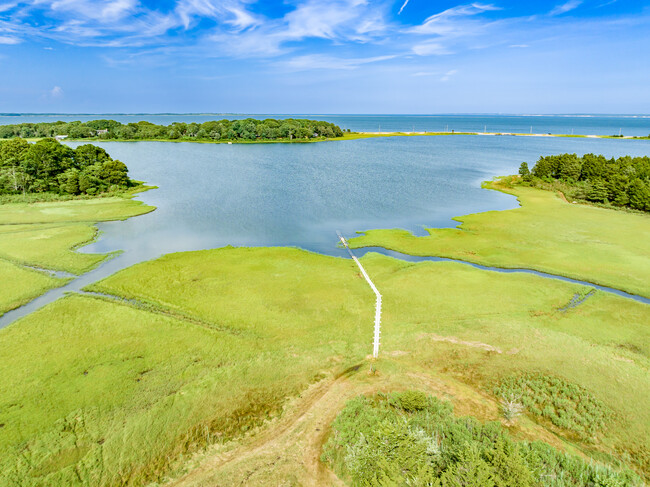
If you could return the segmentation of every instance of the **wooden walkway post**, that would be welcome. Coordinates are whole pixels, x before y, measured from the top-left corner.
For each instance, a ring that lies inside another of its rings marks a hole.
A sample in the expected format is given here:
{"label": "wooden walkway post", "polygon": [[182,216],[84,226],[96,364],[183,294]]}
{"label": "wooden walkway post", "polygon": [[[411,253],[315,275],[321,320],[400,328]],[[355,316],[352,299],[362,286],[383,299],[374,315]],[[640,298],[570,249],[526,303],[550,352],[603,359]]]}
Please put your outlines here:
{"label": "wooden walkway post", "polygon": [[379,353],[380,335],[381,310],[382,306],[382,297],[378,290],[363,267],[360,262],[350,249],[346,240],[338,231],[337,233],[341,242],[345,247],[359,268],[363,276],[375,294],[376,296],[374,329],[373,348],[373,358],[377,358]]}

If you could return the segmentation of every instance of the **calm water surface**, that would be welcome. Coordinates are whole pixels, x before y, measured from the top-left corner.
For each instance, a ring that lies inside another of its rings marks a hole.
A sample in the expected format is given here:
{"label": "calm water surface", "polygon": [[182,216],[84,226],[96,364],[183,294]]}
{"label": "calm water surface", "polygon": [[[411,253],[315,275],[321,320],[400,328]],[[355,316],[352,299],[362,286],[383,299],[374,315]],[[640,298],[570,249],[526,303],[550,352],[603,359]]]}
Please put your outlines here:
{"label": "calm water surface", "polygon": [[521,161],[534,163],[539,156],[567,152],[587,153],[592,152],[612,156],[650,154],[650,140],[538,138],[458,135],[453,137],[402,137],[308,144],[272,144],[240,145],[146,142],[99,142],[112,156],[128,164],[131,177],[160,187],[141,194],[137,198],[158,208],[153,212],[124,221],[98,224],[103,236],[96,242],[83,248],[81,252],[104,252],[123,250],[122,254],[64,287],[51,291],[31,303],[0,318],[0,328],[56,299],[68,291],[76,291],[125,267],[172,252],[227,246],[293,246],[330,255],[345,256],[344,250],[337,248],[336,229],[350,238],[355,232],[376,228],[404,228],[422,235],[425,227],[451,227],[459,224],[451,218],[469,213],[516,208],[517,202],[513,196],[480,188],[480,182],[495,176],[516,173]]}
{"label": "calm water surface", "polygon": [[131,169],[131,176],[160,187],[143,194],[138,198],[158,208],[155,212],[125,221],[99,224],[104,235],[98,242],[87,247],[84,251],[101,252],[123,249],[128,260],[141,261],[171,252],[233,245],[258,246],[288,245],[328,254],[343,255],[335,246],[337,229],[347,235],[373,228],[404,228],[422,235],[425,227],[456,226],[451,217],[489,210],[503,210],[517,207],[516,198],[497,192],[480,189],[480,182],[495,176],[515,173],[522,161],[534,162],[540,155],[567,152],[594,152],[612,156],[627,154],[641,155],[650,153],[650,141],[588,140],[502,137],[456,136],[452,137],[408,137],[311,144],[235,145],[140,142],[128,143],[116,142],[100,144],[114,157],[123,160]]}

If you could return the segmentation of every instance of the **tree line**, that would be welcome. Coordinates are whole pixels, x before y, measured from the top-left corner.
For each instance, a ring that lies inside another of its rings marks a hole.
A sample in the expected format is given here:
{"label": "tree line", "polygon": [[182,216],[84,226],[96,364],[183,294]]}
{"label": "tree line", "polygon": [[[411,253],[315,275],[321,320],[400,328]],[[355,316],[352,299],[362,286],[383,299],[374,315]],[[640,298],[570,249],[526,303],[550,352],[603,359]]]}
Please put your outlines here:
{"label": "tree line", "polygon": [[560,189],[572,199],[611,204],[618,207],[627,207],[643,211],[650,211],[650,157],[635,157],[627,156],[608,159],[602,155],[586,154],[581,157],[574,153],[541,157],[531,170],[526,162],[521,164],[519,172],[524,182],[531,184],[545,182],[549,183],[558,182],[562,185]]}
{"label": "tree line", "polygon": [[148,140],[152,139],[171,140],[215,140],[238,141],[273,140],[298,140],[343,137],[343,132],[337,125],[327,122],[302,119],[288,119],[282,120],[270,119],[260,120],[249,118],[244,120],[233,120],[209,121],[202,123],[186,123],[176,122],[166,126],[144,121],[125,124],[112,120],[96,120],[85,122],[75,121],[71,122],[27,123],[0,126],[0,139],[17,137],[28,138],[67,136],[72,139],[97,138],[105,140]]}
{"label": "tree line", "polygon": [[111,191],[117,191],[134,185],[135,183],[129,179],[127,166],[119,160],[113,160],[104,149],[90,144],[85,144],[73,149],[51,138],[44,139],[32,144],[19,137],[8,140],[0,141],[0,195],[17,194],[54,193],[64,195],[93,195]]}

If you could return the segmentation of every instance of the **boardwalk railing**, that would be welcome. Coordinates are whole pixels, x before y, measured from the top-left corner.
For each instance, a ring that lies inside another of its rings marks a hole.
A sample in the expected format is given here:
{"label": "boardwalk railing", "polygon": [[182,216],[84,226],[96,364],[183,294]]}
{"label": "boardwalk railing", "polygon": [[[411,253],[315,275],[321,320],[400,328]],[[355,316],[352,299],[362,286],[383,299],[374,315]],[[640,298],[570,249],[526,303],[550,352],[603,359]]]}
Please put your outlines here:
{"label": "boardwalk railing", "polygon": [[380,323],[381,319],[382,297],[378,290],[372,281],[360,262],[350,249],[346,240],[338,231],[337,233],[341,242],[345,247],[359,268],[363,276],[376,296],[374,331],[373,348],[373,358],[378,358],[380,339]]}

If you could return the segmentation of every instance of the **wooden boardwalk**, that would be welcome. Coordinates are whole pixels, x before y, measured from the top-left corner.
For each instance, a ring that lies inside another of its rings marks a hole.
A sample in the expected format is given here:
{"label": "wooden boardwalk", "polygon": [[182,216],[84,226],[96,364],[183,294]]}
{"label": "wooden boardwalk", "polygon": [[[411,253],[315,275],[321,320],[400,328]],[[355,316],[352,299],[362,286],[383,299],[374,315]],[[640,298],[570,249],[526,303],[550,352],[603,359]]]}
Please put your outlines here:
{"label": "wooden boardwalk", "polygon": [[378,290],[372,281],[364,268],[356,256],[352,252],[345,238],[341,234],[340,232],[337,232],[339,239],[359,268],[363,276],[376,296],[374,332],[373,345],[373,358],[377,358],[379,353],[380,335],[381,310],[382,306],[382,297]]}

